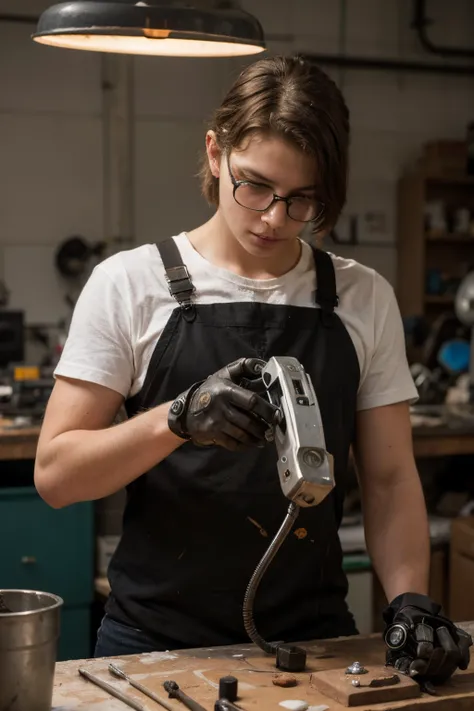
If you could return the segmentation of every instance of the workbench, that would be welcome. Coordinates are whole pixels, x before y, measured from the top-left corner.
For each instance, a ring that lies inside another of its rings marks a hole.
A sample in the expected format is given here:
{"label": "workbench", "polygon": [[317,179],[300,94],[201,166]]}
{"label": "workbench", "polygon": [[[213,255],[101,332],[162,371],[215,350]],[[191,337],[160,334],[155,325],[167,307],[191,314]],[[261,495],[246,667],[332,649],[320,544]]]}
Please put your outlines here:
{"label": "workbench", "polygon": [[[252,645],[152,653],[138,655],[57,663],[52,711],[126,711],[127,706],[78,674],[78,668],[83,667],[142,703],[147,710],[160,711],[162,707],[131,687],[126,681],[118,680],[108,672],[108,663],[112,661],[136,681],[149,688],[164,699],[168,698],[163,688],[164,680],[175,680],[184,692],[197,701],[208,711],[213,711],[220,677],[230,674],[236,677],[239,683],[239,697],[236,703],[245,711],[283,711],[279,703],[285,700],[300,700],[308,702],[311,708],[325,707],[332,711],[342,711],[345,707],[313,688],[310,682],[311,673],[329,669],[345,669],[356,660],[367,667],[383,665],[385,656],[384,646],[379,634],[302,643],[308,653],[306,672],[295,674],[297,685],[291,689],[274,686],[272,678],[275,671],[274,660]],[[474,708],[474,659],[470,669],[465,672],[457,672],[450,681],[440,688],[438,696],[422,695],[415,699],[358,706],[361,711],[394,711],[399,708],[408,711],[466,711]],[[185,707],[177,700],[167,702],[178,711],[185,711]],[[461,624],[470,633],[474,633],[474,622]]]}
{"label": "workbench", "polygon": [[0,461],[13,460],[22,460],[35,459],[38,439],[40,430],[39,426],[12,428],[8,427],[4,420],[0,420]]}
{"label": "workbench", "polygon": [[[414,426],[413,431],[413,441],[415,457],[420,458],[448,456],[463,454],[474,454],[474,429],[451,429],[446,427]],[[27,428],[9,429],[2,427],[0,419],[0,461],[26,459],[35,459],[37,444],[40,430],[39,426]]]}

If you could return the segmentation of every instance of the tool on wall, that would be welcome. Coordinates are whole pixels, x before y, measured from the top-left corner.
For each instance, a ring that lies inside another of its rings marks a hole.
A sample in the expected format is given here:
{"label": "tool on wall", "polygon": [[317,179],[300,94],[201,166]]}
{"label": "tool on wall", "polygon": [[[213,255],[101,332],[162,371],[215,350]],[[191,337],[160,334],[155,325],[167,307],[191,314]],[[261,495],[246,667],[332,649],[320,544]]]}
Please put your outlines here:
{"label": "tool on wall", "polygon": [[306,663],[306,650],[291,644],[266,642],[257,631],[253,616],[253,606],[258,587],[265,573],[287,536],[302,507],[312,507],[322,502],[334,488],[333,457],[327,452],[319,404],[310,378],[299,361],[291,357],[272,357],[262,370],[262,379],[270,402],[280,409],[280,420],[275,429],[274,438],[278,458],[277,467],[283,494],[291,501],[286,517],[251,578],[244,597],[243,612],[245,629],[251,640],[268,654],[276,655],[276,666],[282,670],[296,672],[304,670]]}
{"label": "tool on wall", "polygon": [[66,294],[65,299],[70,308],[74,308],[75,304],[80,293],[95,264],[103,259],[105,255],[106,244],[102,241],[91,243],[85,238],[79,235],[74,235],[63,240],[59,245],[55,254],[55,266],[58,272],[64,281],[66,288]]}
{"label": "tool on wall", "polygon": [[469,370],[470,390],[469,401],[474,403],[474,271],[471,271],[465,276],[458,289],[455,299],[455,313],[459,320],[463,324],[471,329],[471,336]]}

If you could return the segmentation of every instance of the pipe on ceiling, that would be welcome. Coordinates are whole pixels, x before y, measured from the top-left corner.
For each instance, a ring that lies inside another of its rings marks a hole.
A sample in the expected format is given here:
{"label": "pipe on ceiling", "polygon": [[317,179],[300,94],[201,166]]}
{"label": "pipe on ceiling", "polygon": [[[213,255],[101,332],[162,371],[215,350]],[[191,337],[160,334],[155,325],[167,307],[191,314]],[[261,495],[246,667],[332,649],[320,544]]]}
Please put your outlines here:
{"label": "pipe on ceiling", "polygon": [[26,15],[9,14],[1,13],[0,16],[0,22],[5,22],[27,24],[35,25],[38,23],[39,17],[35,17]]}
{"label": "pipe on ceiling", "polygon": [[349,56],[343,55],[310,53],[306,52],[301,54],[307,59],[321,65],[347,68],[361,70],[370,70],[404,72],[408,72],[426,74],[442,74],[464,76],[474,76],[474,65],[462,65],[446,64],[431,62],[423,62],[356,56]]}
{"label": "pipe on ceiling", "polygon": [[414,15],[412,23],[412,27],[417,30],[418,37],[424,49],[431,53],[446,57],[469,58],[474,58],[474,48],[459,48],[448,46],[437,45],[432,42],[427,33],[427,26],[433,21],[427,17],[426,10],[426,0],[414,0]]}

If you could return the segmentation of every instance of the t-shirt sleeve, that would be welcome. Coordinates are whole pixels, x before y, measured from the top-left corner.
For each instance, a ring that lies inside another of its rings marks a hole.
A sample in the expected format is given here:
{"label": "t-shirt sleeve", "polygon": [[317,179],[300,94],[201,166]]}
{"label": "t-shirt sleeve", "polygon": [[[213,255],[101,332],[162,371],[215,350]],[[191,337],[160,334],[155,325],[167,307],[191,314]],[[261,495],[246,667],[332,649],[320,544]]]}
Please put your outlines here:
{"label": "t-shirt sleeve", "polygon": [[91,382],[105,386],[127,397],[130,391],[134,371],[131,332],[131,313],[123,292],[104,268],[97,265],[85,285],[76,303],[66,341],[60,359],[54,372],[55,376],[63,376]]}
{"label": "t-shirt sleeve", "polygon": [[384,278],[377,274],[374,286],[374,334],[373,349],[367,370],[359,388],[357,410],[369,409],[404,401],[415,402],[419,396],[411,375],[406,354],[406,345],[402,319],[396,298],[392,287]]}

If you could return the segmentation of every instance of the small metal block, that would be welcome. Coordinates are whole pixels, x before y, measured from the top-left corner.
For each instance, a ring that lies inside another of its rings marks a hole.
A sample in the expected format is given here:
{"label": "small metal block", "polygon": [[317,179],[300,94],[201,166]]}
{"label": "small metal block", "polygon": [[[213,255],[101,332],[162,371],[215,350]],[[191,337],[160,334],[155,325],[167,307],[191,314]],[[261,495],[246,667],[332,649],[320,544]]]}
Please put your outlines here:
{"label": "small metal block", "polygon": [[238,694],[238,681],[236,677],[230,675],[219,678],[219,699],[225,699],[231,702],[236,701]]}
{"label": "small metal block", "polygon": [[300,648],[292,645],[282,645],[276,648],[276,666],[280,669],[291,672],[300,672],[304,670],[306,665],[306,651]]}

